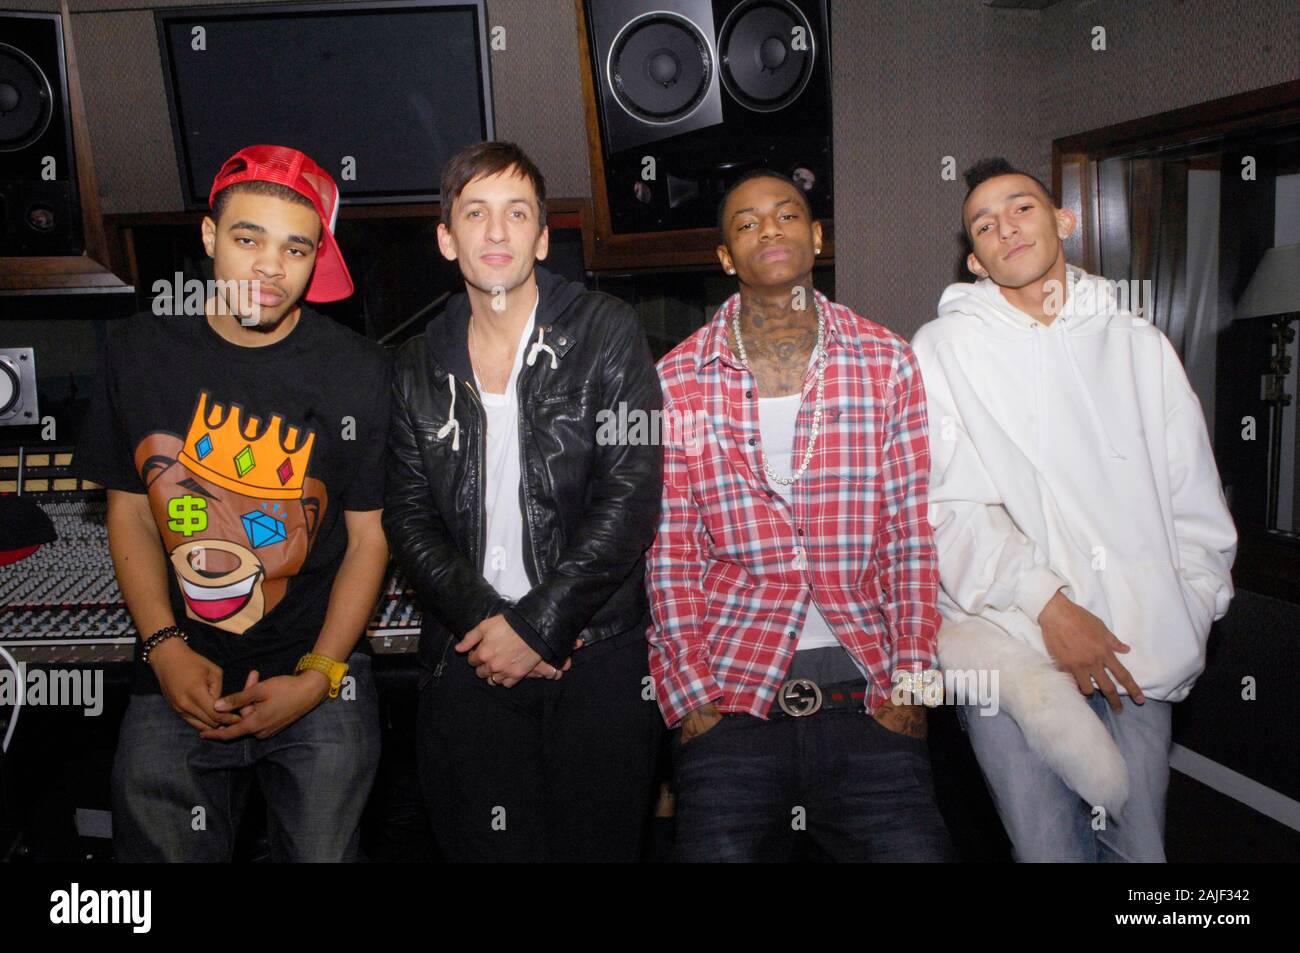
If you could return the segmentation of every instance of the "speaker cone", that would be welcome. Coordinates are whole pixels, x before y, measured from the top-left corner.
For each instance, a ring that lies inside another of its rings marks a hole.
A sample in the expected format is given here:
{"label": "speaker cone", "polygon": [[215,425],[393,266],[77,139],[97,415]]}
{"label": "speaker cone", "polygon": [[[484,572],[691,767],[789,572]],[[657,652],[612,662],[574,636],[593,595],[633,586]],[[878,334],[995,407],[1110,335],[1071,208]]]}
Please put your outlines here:
{"label": "speaker cone", "polygon": [[13,367],[7,359],[0,358],[0,415],[6,414],[16,405],[21,394],[20,380],[17,369]]}
{"label": "speaker cone", "polygon": [[719,38],[720,76],[728,92],[745,107],[758,112],[772,112],[786,107],[799,97],[812,75],[816,54],[813,29],[800,9],[785,0],[749,0],[735,7],[724,22]]}
{"label": "speaker cone", "polygon": [[34,143],[48,129],[53,113],[53,95],[49,80],[34,60],[21,50],[8,44],[0,43],[0,152],[18,151]]}
{"label": "speaker cone", "polygon": [[611,47],[607,67],[609,86],[623,111],[642,121],[662,124],[680,121],[690,115],[704,100],[712,80],[713,58],[708,40],[692,21],[677,14],[661,11],[643,15],[630,21],[620,30]]}

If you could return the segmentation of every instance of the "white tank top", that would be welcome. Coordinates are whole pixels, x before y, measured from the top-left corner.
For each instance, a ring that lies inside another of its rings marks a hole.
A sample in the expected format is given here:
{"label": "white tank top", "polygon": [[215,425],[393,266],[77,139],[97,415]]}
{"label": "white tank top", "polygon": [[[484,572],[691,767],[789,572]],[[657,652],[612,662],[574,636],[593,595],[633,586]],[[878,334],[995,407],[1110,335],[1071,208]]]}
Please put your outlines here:
{"label": "white tank top", "polygon": [[519,406],[516,386],[528,341],[534,329],[536,303],[517,346],[514,362],[504,395],[485,392],[475,372],[475,382],[486,413],[485,494],[486,540],[482,570],[485,578],[502,596],[517,601],[532,588],[523,559],[524,531],[520,497],[521,463],[519,440]]}
{"label": "white tank top", "polygon": [[[759,398],[759,421],[762,446],[771,467],[777,474],[788,478],[793,472],[793,450],[796,420],[801,402],[801,393],[781,397]],[[810,607],[796,645],[796,651],[840,645],[834,633],[814,603]],[[774,488],[789,504],[792,500],[793,485],[772,484]],[[792,560],[795,542],[790,547]],[[805,550],[804,559],[809,559]]]}

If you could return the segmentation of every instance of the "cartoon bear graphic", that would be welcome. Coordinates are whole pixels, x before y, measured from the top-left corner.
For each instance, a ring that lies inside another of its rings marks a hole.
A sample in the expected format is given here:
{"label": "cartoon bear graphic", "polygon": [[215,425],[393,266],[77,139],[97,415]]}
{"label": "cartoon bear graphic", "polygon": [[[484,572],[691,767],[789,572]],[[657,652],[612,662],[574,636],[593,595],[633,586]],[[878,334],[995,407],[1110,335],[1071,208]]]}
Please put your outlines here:
{"label": "cartoon bear graphic", "polygon": [[306,475],[316,433],[308,428],[285,424],[279,414],[272,414],[264,426],[235,403],[217,404],[207,391],[201,391],[185,438],[166,432],[151,432],[138,445],[133,459],[147,489],[153,515],[183,596],[188,616],[238,636],[271,612],[284,596],[288,580],[300,570],[314,541],[328,502],[324,483]]}

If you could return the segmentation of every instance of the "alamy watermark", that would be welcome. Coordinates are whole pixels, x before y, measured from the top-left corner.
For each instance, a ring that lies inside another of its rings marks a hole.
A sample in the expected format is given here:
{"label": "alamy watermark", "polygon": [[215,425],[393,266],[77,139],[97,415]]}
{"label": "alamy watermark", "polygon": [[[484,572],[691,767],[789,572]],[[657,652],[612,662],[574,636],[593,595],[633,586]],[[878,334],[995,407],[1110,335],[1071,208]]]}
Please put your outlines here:
{"label": "alamy watermark", "polygon": [[235,316],[244,326],[256,325],[260,320],[262,283],[259,279],[185,279],[183,273],[177,271],[171,279],[157,279],[152,286],[151,312],[158,316],[198,316],[207,314],[207,301],[213,301],[215,314]]}
{"label": "alamy watermark", "polygon": [[904,693],[910,694],[913,703],[918,701],[929,708],[942,704],[971,706],[979,709],[981,715],[992,717],[1000,711],[999,696],[999,669],[922,669],[918,666],[911,669],[897,669],[891,676],[892,689],[890,699],[895,706],[905,704]]}
{"label": "alamy watermark", "polygon": [[1090,276],[1089,280],[1075,282],[1071,284],[1051,279],[1044,283],[1045,296],[1043,306],[1045,313],[1069,317],[1077,315],[1087,316],[1099,314],[1114,315],[1128,314],[1144,321],[1149,320],[1149,308],[1154,299],[1154,283],[1148,279],[1113,280]]}
{"label": "alamy watermark", "polygon": [[52,669],[36,668],[29,670],[25,662],[18,662],[18,675],[9,667],[0,668],[0,708],[16,705],[20,692],[24,706],[45,707],[62,706],[83,708],[83,714],[91,718],[103,712],[103,669]]}
{"label": "alamy watermark", "polygon": [[596,443],[601,446],[666,446],[683,449],[688,456],[698,456],[703,450],[709,429],[707,415],[700,411],[652,410],[628,406],[627,402],[620,402],[616,409],[600,409],[596,415],[597,424]]}
{"label": "alamy watermark", "polygon": [[73,882],[67,890],[54,890],[50,896],[50,923],[57,925],[95,925],[116,924],[129,925],[134,933],[148,933],[151,929],[151,910],[152,892],[148,889],[83,889],[79,883]]}

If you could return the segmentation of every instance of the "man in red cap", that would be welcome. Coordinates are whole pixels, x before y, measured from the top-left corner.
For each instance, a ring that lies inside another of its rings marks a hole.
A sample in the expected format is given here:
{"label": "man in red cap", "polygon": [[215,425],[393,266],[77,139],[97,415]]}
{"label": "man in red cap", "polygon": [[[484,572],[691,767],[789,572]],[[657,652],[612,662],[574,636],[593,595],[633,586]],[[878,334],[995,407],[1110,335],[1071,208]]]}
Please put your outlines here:
{"label": "man in red cap", "polygon": [[390,373],[384,350],[300,303],[335,301],[352,294],[352,283],[333,234],[339,194],[331,177],[300,151],[264,144],[243,149],[224,164],[213,184],[201,235],[214,272],[207,293],[188,315],[141,314],[113,328],[76,458],[83,476],[107,487],[109,542],[120,586],[141,637],[137,647],[132,696],[121,730],[112,780],[115,852],[118,860],[228,860],[254,777],[268,802],[268,844],[272,860],[350,861],[357,857],[359,820],[377,768],[380,729],[369,658],[357,645],[382,582],[388,553],[380,519]]}

